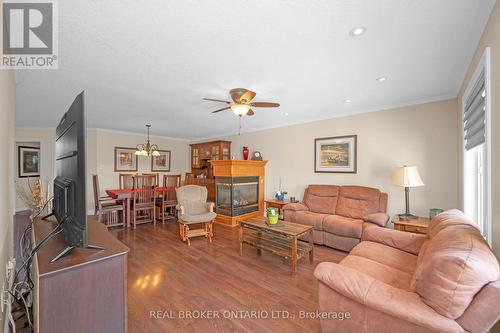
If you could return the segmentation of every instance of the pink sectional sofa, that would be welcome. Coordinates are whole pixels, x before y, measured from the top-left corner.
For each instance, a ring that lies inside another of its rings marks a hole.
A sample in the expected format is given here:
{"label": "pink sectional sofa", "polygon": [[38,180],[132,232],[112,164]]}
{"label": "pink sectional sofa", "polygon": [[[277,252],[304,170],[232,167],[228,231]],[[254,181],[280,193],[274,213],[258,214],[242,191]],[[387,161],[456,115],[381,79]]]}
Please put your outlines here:
{"label": "pink sectional sofa", "polygon": [[387,195],[374,188],[358,186],[316,185],[309,185],[305,190],[302,202],[288,204],[283,207],[285,220],[297,223],[313,226],[314,243],[328,246],[345,251],[349,251],[360,242],[364,222],[385,226],[390,219],[386,213]]}
{"label": "pink sectional sofa", "polygon": [[327,313],[343,311],[349,313],[350,319],[339,320],[321,319],[322,332],[381,332],[385,333],[414,332],[487,332],[500,317],[500,285],[498,261],[474,224],[459,211],[453,210],[440,214],[431,221],[426,236],[370,226],[364,228],[362,240],[339,264],[324,262],[316,267],[314,274],[319,281],[319,309]]}

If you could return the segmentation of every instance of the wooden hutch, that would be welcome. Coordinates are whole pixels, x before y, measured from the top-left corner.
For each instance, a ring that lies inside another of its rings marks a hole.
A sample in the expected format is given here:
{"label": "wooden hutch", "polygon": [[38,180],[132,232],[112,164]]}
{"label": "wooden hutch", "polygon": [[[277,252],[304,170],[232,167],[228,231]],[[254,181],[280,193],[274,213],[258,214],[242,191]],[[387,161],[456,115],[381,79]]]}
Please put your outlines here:
{"label": "wooden hutch", "polygon": [[202,143],[190,144],[191,150],[191,172],[196,179],[198,176],[203,175],[209,178],[213,178],[213,169],[208,160],[231,160],[231,141],[217,140],[219,141],[204,142]]}
{"label": "wooden hutch", "polygon": [[186,184],[192,184],[206,187],[208,191],[208,197],[209,201],[215,201],[215,183],[212,165],[208,162],[211,160],[231,160],[231,141],[217,140],[219,141],[201,142],[203,143],[190,144],[191,154],[191,171],[192,177],[186,179]]}

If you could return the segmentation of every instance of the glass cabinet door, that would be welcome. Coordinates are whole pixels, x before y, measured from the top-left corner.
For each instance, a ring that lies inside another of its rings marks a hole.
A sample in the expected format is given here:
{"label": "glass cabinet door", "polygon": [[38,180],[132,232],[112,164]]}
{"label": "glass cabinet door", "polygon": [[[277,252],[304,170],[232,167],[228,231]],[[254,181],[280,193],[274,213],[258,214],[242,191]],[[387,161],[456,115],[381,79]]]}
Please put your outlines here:
{"label": "glass cabinet door", "polygon": [[220,158],[220,149],[219,145],[216,145],[212,147],[212,159],[215,160],[219,160]]}

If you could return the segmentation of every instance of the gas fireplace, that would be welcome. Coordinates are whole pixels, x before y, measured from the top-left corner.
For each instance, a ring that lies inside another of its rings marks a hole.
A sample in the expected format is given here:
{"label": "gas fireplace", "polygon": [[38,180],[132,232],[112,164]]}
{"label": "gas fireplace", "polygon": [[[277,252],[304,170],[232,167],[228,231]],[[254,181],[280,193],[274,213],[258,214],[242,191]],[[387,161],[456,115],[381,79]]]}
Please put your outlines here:
{"label": "gas fireplace", "polygon": [[216,213],[232,217],[252,212],[259,211],[259,177],[216,177],[216,199],[215,201]]}

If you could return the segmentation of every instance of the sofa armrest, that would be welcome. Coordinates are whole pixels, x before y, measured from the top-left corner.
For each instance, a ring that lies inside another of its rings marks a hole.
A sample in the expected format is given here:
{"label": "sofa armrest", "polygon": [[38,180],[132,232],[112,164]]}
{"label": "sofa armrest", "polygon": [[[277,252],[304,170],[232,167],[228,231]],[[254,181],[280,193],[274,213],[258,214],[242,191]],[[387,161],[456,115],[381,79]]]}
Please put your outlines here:
{"label": "sofa armrest", "polygon": [[371,223],[384,227],[386,226],[390,218],[388,214],[384,213],[372,213],[374,214],[370,214],[364,217],[364,221],[367,222]]}
{"label": "sofa armrest", "polygon": [[357,270],[348,267],[333,263],[323,262],[316,267],[314,274],[319,281],[343,296],[372,309],[425,328],[434,331],[461,332],[464,330],[455,321],[439,314],[426,304],[422,302],[418,294],[393,287]]}
{"label": "sofa armrest", "polygon": [[295,202],[297,203],[290,203],[286,205],[283,206],[282,209],[284,211],[288,210],[293,211],[309,211],[309,209],[304,203],[300,202]]}
{"label": "sofa armrest", "polygon": [[399,249],[403,251],[418,255],[423,244],[428,239],[426,235],[405,232],[387,228],[381,228],[369,223],[365,223],[363,228],[362,241],[372,241]]}

